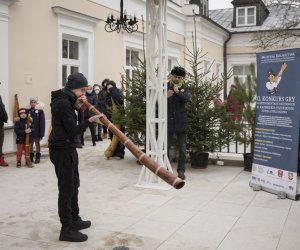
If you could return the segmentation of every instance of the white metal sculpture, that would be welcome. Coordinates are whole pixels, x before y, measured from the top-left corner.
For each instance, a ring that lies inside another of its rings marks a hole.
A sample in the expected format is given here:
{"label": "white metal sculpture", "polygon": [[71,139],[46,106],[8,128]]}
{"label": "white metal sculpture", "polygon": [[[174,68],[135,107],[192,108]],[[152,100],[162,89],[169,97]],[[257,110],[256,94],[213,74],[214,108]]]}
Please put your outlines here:
{"label": "white metal sculpture", "polygon": [[[147,0],[146,3],[147,43],[146,56],[147,78],[146,103],[146,150],[148,155],[162,166],[173,172],[167,155],[167,91],[166,82],[167,62],[168,58],[167,51],[167,0]],[[161,189],[169,189],[172,187],[166,184],[143,165],[138,181],[137,186],[141,187]]]}

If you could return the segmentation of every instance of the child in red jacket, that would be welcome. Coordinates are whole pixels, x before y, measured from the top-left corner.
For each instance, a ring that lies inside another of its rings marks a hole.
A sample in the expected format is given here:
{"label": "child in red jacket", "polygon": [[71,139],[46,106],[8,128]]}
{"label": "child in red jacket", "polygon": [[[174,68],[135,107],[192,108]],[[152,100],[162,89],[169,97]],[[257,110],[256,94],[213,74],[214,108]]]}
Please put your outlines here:
{"label": "child in red jacket", "polygon": [[16,157],[17,163],[16,167],[21,167],[21,162],[22,154],[25,149],[25,145],[26,135],[27,133],[31,133],[32,130],[30,125],[30,128],[26,128],[27,124],[27,110],[24,108],[22,108],[18,110],[19,118],[15,123],[14,132],[15,130],[16,135],[17,153]]}

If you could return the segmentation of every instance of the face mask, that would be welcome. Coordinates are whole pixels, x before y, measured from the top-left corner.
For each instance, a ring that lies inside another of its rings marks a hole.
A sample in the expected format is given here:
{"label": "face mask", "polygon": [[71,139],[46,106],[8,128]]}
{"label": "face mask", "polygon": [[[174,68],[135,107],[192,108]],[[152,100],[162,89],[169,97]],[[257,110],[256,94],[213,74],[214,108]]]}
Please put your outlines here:
{"label": "face mask", "polygon": [[96,89],[94,90],[97,95],[100,91],[100,89]]}
{"label": "face mask", "polygon": [[86,92],[89,94],[93,93],[92,92],[92,90],[87,90]]}

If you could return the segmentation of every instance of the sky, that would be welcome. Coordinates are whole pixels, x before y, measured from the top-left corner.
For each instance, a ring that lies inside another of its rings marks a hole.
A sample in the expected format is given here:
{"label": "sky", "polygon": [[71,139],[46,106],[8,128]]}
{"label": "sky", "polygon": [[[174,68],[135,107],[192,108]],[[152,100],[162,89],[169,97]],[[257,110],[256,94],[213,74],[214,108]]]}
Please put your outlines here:
{"label": "sky", "polygon": [[234,6],[231,3],[232,0],[209,0],[209,9],[218,9],[227,8],[231,8]]}

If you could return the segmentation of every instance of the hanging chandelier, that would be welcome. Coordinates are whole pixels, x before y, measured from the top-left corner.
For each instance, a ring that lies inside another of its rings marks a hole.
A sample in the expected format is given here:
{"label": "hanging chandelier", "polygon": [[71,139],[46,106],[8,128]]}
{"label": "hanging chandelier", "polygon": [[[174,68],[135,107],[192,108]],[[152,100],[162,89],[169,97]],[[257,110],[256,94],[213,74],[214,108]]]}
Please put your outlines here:
{"label": "hanging chandelier", "polygon": [[105,28],[106,31],[109,32],[117,31],[118,33],[123,29],[130,33],[134,32],[138,30],[138,22],[136,17],[127,16],[126,11],[123,14],[123,0],[121,0],[120,3],[120,17],[116,19],[114,18],[113,14],[107,17]]}

